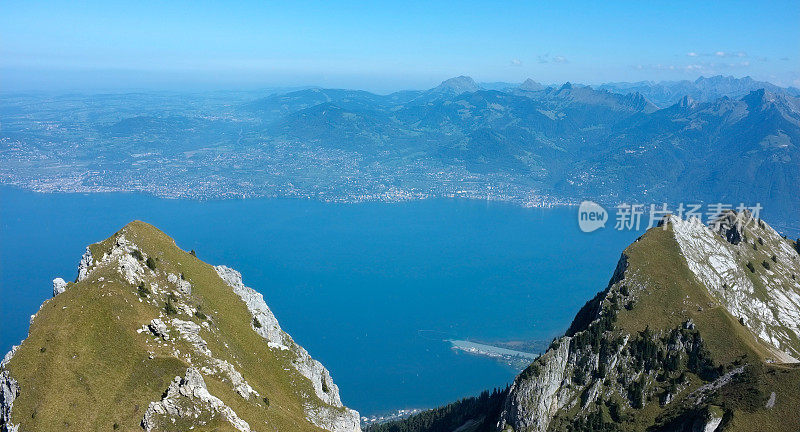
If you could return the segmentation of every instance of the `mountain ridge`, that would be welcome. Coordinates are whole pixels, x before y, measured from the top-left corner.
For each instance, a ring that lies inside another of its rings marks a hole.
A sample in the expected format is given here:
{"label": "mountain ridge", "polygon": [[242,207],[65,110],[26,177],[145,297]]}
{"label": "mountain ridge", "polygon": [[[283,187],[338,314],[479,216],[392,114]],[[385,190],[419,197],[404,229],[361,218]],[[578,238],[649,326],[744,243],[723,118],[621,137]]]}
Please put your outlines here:
{"label": "mountain ridge", "polygon": [[432,92],[436,92],[447,93],[457,95],[467,92],[474,92],[480,90],[481,88],[471,77],[462,75],[460,76],[451,78],[444,81],[436,87],[430,90]]}
{"label": "mountain ridge", "polygon": [[79,276],[75,282],[54,281],[54,298],[47,300],[32,318],[29,337],[7,354],[2,364],[0,426],[3,431],[90,430],[108,429],[133,430],[226,430],[246,432],[267,427],[296,430],[360,431],[358,413],[343,406],[336,386],[327,370],[284,332],[259,293],[243,285],[240,273],[223,266],[213,267],[201,262],[191,253],[180,250],[169,237],[148,223],[132,222],[106,240],[89,246],[79,265]]}
{"label": "mountain ridge", "polygon": [[689,96],[700,101],[707,102],[726,96],[733,98],[739,98],[755,90],[763,88],[773,92],[783,93],[796,97],[800,96],[800,89],[789,87],[784,88],[768,82],[755,80],[748,76],[737,78],[730,76],[717,75],[709,77],[701,76],[695,80],[667,81],[654,82],[644,81],[631,83],[625,82],[600,84],[597,88],[623,93],[634,92],[640,92],[660,107],[665,107],[673,104],[685,96]]}
{"label": "mountain ridge", "polygon": [[[800,179],[800,101],[787,89],[753,89],[750,93],[724,94],[717,99],[682,91],[673,104],[659,109],[644,92],[618,92],[577,84],[550,86],[535,90],[516,88],[475,89],[474,80],[464,77],[451,82],[456,91],[404,91],[383,96],[361,91],[316,88],[243,99],[238,103],[227,104],[195,102],[201,107],[182,110],[169,100],[147,98],[110,102],[120,110],[75,108],[71,101],[64,101],[65,111],[41,112],[39,99],[12,101],[4,115],[4,134],[11,144],[0,156],[0,182],[38,191],[141,191],[164,197],[181,197],[194,199],[277,196],[351,202],[456,197],[509,201],[524,206],[575,204],[587,199],[612,205],[624,202],[659,203],[699,202],[760,203],[776,224],[798,226],[800,206],[795,187]],[[41,119],[73,118],[68,127],[41,127]],[[706,87],[719,80],[700,80]]]}
{"label": "mountain ridge", "polygon": [[800,248],[796,242],[784,238],[764,222],[746,213],[726,212],[708,228],[696,221],[669,216],[625,249],[607,287],[580,309],[565,335],[555,339],[548,350],[517,376],[505,396],[501,410],[462,411],[454,404],[400,421],[369,427],[368,432],[437,432],[457,418],[462,431],[530,432],[559,431],[779,431],[800,427],[800,416],[795,409],[800,400],[795,389],[800,383],[800,363],[796,362],[800,343],[797,318],[800,314]]}

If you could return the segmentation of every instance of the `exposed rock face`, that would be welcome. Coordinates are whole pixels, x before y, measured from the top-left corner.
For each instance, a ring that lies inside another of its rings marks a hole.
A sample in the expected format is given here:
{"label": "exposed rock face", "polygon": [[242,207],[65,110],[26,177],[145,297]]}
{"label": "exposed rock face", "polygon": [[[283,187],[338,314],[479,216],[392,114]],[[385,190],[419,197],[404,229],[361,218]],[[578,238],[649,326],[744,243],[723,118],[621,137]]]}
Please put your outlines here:
{"label": "exposed rock face", "polygon": [[267,340],[271,345],[279,348],[286,349],[284,333],[280,327],[277,320],[264,301],[263,295],[243,284],[241,274],[235,270],[225,266],[215,266],[215,269],[222,280],[227,284],[232,287],[234,292],[244,301],[254,318],[260,323],[261,327],[254,327],[254,330]]}
{"label": "exposed rock face", "polygon": [[765,404],[765,408],[766,408],[770,409],[774,407],[777,399],[777,396],[775,392],[771,392],[771,393],[769,398]]}
{"label": "exposed rock face", "polygon": [[20,345],[14,345],[9,352],[5,354],[0,364],[0,432],[18,432],[19,426],[12,422],[11,414],[14,402],[20,391],[19,384],[15,379],[11,377],[10,372],[6,370],[6,366],[11,360],[18,349]]}
{"label": "exposed rock face", "polygon": [[[575,428],[582,430],[566,412],[577,411],[582,418],[596,412],[597,403],[615,398],[621,402],[621,410],[641,407],[657,393],[655,384],[664,367],[664,358],[697,358],[696,366],[690,366],[690,372],[701,374],[706,372],[707,364],[703,358],[703,341],[687,321],[682,328],[666,333],[641,333],[636,336],[613,336],[608,325],[614,318],[607,317],[593,322],[572,337],[566,336],[556,340],[549,350],[518,376],[511,387],[497,425],[500,431],[537,432]],[[661,393],[658,403],[662,406],[670,404],[681,391],[685,395],[684,383],[679,383],[672,392]],[[642,358],[638,352],[643,345],[662,351],[663,355]],[[733,374],[714,382],[720,386],[729,383]],[[559,424],[553,425],[558,416]]]}
{"label": "exposed rock face", "polygon": [[5,432],[18,432],[18,425],[12,424],[11,413],[15,398],[16,398],[20,390],[17,381],[10,377],[9,371],[0,371],[0,431]]}
{"label": "exposed rock face", "polygon": [[119,251],[120,255],[118,258],[118,267],[119,271],[122,275],[130,284],[134,285],[143,280],[144,272],[145,272],[144,268],[138,260],[127,253],[126,249],[115,249],[115,252]]}
{"label": "exposed rock face", "polygon": [[154,335],[166,340],[169,339],[169,332],[167,327],[165,323],[159,318],[155,318],[148,324],[148,328],[150,332]]}
{"label": "exposed rock face", "polygon": [[198,423],[201,426],[219,416],[241,432],[250,432],[250,425],[239,417],[236,412],[225,404],[218,398],[210,394],[203,378],[199,371],[194,368],[188,368],[185,377],[176,377],[169,387],[160,401],[151,403],[148,408],[142,421],[142,427],[149,432],[157,428],[164,422],[171,422],[175,419],[183,419]]}
{"label": "exposed rock face", "polygon": [[717,410],[706,410],[692,416],[688,416],[678,423],[672,424],[665,428],[659,429],[659,432],[716,432],[721,430],[720,426],[723,420],[723,414]]}
{"label": "exposed rock face", "polygon": [[167,276],[168,281],[176,286],[179,292],[184,295],[191,295],[191,285],[189,282],[182,279],[178,276],[170,272]]}
{"label": "exposed rock face", "polygon": [[716,221],[714,221],[713,226],[714,230],[718,232],[730,243],[737,246],[743,239],[743,226],[745,223],[746,214],[738,214],[734,212],[727,212],[718,217]]}
{"label": "exposed rock face", "polygon": [[135,251],[139,251],[137,247],[127,239],[123,233],[115,237],[112,249],[97,260],[92,255],[91,251],[88,247],[82,257],[78,267],[78,282],[87,278],[94,269],[105,264],[112,263],[116,265],[118,271],[125,279],[129,283],[134,285],[142,281],[145,273],[144,266],[135,258],[131,255]]}
{"label": "exposed rock face", "polygon": [[201,326],[193,322],[175,318],[171,320],[171,325],[176,329],[183,339],[190,343],[199,356],[201,361],[195,360],[195,363],[203,364],[201,370],[208,375],[216,375],[225,380],[229,381],[232,386],[239,395],[246,399],[259,395],[247,382],[240,373],[228,361],[215,357],[208,347],[207,342],[200,336]]}
{"label": "exposed rock face", "polygon": [[567,370],[569,355],[570,337],[564,337],[558,343],[557,347],[550,350],[540,358],[540,366],[535,376],[529,379],[516,379],[512,385],[498,426],[501,430],[511,427],[515,430],[520,430],[542,432],[546,431],[549,424],[558,409],[562,407],[567,400],[559,399],[559,394]]}
{"label": "exposed rock face", "polygon": [[[765,223],[753,221],[743,228],[737,228],[737,214],[730,214],[726,228],[718,235],[702,224],[673,217],[670,221],[677,241],[689,267],[700,282],[735,316],[743,319],[743,323],[762,339],[780,350],[776,354],[777,360],[791,362],[800,357],[797,342],[800,338],[800,278],[800,259],[789,243]],[[747,241],[733,242],[729,237],[744,238],[742,233],[748,233]],[[754,270],[750,271],[746,265],[748,261]],[[768,263],[769,269],[765,268],[763,263]],[[732,235],[732,230],[740,234]]]}
{"label": "exposed rock face", "polygon": [[306,410],[309,421],[320,427],[335,432],[360,431],[360,420],[358,412],[344,407],[340,399],[338,386],[334,383],[327,369],[319,362],[311,357],[305,349],[295,343],[287,333],[283,332],[277,320],[264,301],[263,295],[243,284],[241,274],[235,270],[224,266],[214,266],[218,274],[246,304],[255,321],[259,323],[260,327],[253,324],[253,329],[266,340],[271,348],[276,349],[293,351],[296,357],[292,364],[300,374],[307,378],[313,386],[317,398],[334,408],[307,406]]}
{"label": "exposed rock face", "polygon": [[722,416],[711,415],[706,421],[705,425],[703,427],[703,432],[716,432],[723,419]]}
{"label": "exposed rock face", "polygon": [[86,278],[94,262],[94,260],[90,249],[87,247],[79,263],[78,270],[78,276],[77,281],[80,281]]}
{"label": "exposed rock face", "polygon": [[315,406],[307,406],[306,410],[309,420],[318,427],[333,432],[347,432],[360,431],[360,419],[357,412],[348,408],[344,408],[340,410],[331,409]]}
{"label": "exposed rock face", "polygon": [[52,280],[53,286],[53,297],[65,291],[68,283],[61,278],[56,278]]}
{"label": "exposed rock face", "polygon": [[5,367],[8,363],[13,357],[15,353],[19,348],[19,345],[16,345],[12,346],[11,350],[4,355],[4,357],[0,363],[0,369],[4,369]]}

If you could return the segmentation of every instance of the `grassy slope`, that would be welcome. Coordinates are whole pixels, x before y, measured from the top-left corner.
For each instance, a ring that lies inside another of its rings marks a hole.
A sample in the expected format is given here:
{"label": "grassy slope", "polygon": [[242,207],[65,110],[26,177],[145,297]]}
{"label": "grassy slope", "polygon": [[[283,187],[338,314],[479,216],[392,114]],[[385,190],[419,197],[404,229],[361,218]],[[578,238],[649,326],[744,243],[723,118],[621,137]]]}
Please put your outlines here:
{"label": "grassy slope", "polygon": [[[636,303],[631,310],[620,308],[614,331],[635,335],[647,328],[654,332],[670,330],[682,326],[689,318],[694,322],[717,366],[748,362],[753,365],[751,379],[735,383],[708,401],[708,409],[722,412],[721,407],[733,413],[732,417],[725,420],[724,431],[781,431],[792,430],[793,425],[800,425],[800,413],[797,409],[800,404],[800,369],[794,365],[766,365],[763,360],[773,357],[771,351],[711,296],[704,286],[699,283],[686,264],[669,225],[666,229],[651,229],[624,251],[628,264],[624,279],[616,283],[608,289],[618,292],[622,285],[628,285]],[[700,377],[688,372],[688,388],[677,395],[676,400],[666,407],[661,407],[656,399],[649,400],[642,409],[625,409],[625,423],[617,424],[615,430],[632,431],[650,431],[659,419],[668,418],[671,411],[684,412],[706,408],[682,405],[682,398],[705,383]],[[409,419],[371,428],[377,431],[394,430],[425,432],[433,430],[420,426],[423,416],[443,415],[456,409],[456,404],[420,414]],[[604,297],[600,296],[586,306],[573,324],[577,330],[585,327],[586,318],[597,312],[597,302]],[[571,420],[580,413],[579,407],[575,407],[559,415]],[[777,393],[773,409],[764,409],[766,399],[772,392]],[[606,421],[610,421],[608,407],[602,404],[600,408]],[[469,418],[468,414],[456,412],[456,414]],[[481,413],[471,413],[472,417],[479,417]]]}
{"label": "grassy slope", "polygon": [[[155,344],[153,336],[136,333],[137,329],[159,315],[160,308],[139,300],[136,289],[112,269],[100,268],[83,281],[70,284],[66,292],[46,302],[32,323],[29,337],[25,340],[8,366],[13,377],[20,383],[21,390],[13,409],[13,421],[27,431],[113,430],[115,423],[120,430],[141,430],[139,425],[149,402],[158,400],[173,378],[184,374],[187,364],[171,355],[170,351]],[[218,276],[212,267],[176,247],[173,240],[155,228],[143,222],[133,222],[122,229],[128,239],[140,247],[146,255],[158,257],[158,276],[154,278],[161,287],[167,286],[163,272],[182,273],[192,285],[192,302],[200,306],[218,330],[213,334],[204,329],[201,334],[216,357],[230,361],[258,393],[269,397],[269,407],[260,399],[245,400],[233,391],[230,385],[212,376],[204,377],[210,392],[221,399],[254,428],[301,431],[319,431],[305,419],[302,402],[304,394],[313,394],[310,383],[291,368],[289,354],[269,349],[263,339],[249,327],[252,319],[244,304]],[[90,246],[95,259],[99,259],[112,244],[112,239]],[[222,422],[199,430],[233,430],[227,423]],[[156,354],[154,360],[147,359],[150,351]],[[185,344],[179,348],[183,352],[190,352]],[[315,397],[309,401],[320,403]]]}
{"label": "grassy slope", "polygon": [[[773,409],[753,409],[752,403],[737,402],[738,393],[726,394],[715,400],[733,409],[733,417],[725,431],[786,430],[786,425],[800,425],[800,413],[796,408],[800,403],[800,396],[797,391],[800,386],[800,369],[790,365],[765,365],[763,360],[773,357],[771,350],[720,305],[696,279],[685,263],[671,229],[657,228],[649,231],[625,250],[628,260],[626,279],[632,276],[642,283],[646,291],[637,293],[635,306],[630,310],[620,309],[616,327],[632,335],[648,327],[653,331],[666,331],[679,326],[688,319],[693,320],[716,364],[725,365],[742,362],[755,364],[757,378],[754,386],[738,386],[738,391],[751,394],[754,387],[761,391],[760,398],[774,391],[778,395]],[[656,400],[636,412],[631,430],[646,430],[663,411]],[[690,389],[698,387],[702,382],[692,375]],[[766,401],[758,399],[761,408]]]}
{"label": "grassy slope", "polygon": [[[776,395],[774,407],[770,409],[763,408],[752,410],[743,405],[736,410],[731,420],[724,430],[728,432],[750,432],[754,431],[769,432],[782,432],[794,430],[800,430],[800,391],[800,367],[796,365],[776,365],[766,367],[758,373],[755,387],[759,389],[762,395],[768,397],[774,391]],[[736,398],[723,395],[720,400],[730,403],[737,403]]]}
{"label": "grassy slope", "polygon": [[718,362],[726,364],[746,354],[761,359],[771,357],[770,350],[759,342],[754,335],[743,326],[720,305],[697,280],[686,264],[671,229],[654,228],[649,231],[626,249],[625,253],[628,257],[628,274],[634,274],[642,281],[647,290],[636,295],[636,305],[632,310],[620,309],[617,327],[633,335],[649,326],[651,330],[668,330],[677,327],[690,318],[695,322],[708,347]]}

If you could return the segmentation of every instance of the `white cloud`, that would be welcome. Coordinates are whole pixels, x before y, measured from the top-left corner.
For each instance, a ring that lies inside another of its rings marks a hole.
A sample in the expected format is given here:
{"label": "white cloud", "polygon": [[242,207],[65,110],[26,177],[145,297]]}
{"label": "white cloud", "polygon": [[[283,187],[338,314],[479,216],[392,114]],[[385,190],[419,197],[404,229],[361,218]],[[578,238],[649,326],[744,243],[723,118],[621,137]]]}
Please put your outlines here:
{"label": "white cloud", "polygon": [[552,63],[561,63],[559,64],[570,63],[566,57],[559,55],[553,56],[551,57],[549,53],[537,56],[537,60],[539,64]]}
{"label": "white cloud", "polygon": [[747,53],[743,51],[728,51],[718,50],[720,51],[708,52],[703,52],[691,51],[686,54],[687,57],[709,57],[732,58],[744,58],[749,57]]}
{"label": "white cloud", "polygon": [[510,61],[510,65],[515,67],[522,66],[522,62],[520,59],[516,58]]}
{"label": "white cloud", "polygon": [[741,69],[751,67],[751,62],[746,60],[737,62],[698,62],[684,65],[674,64],[652,64],[642,65],[642,64],[631,66],[638,70],[667,71],[679,71],[706,74],[717,74],[736,69]]}

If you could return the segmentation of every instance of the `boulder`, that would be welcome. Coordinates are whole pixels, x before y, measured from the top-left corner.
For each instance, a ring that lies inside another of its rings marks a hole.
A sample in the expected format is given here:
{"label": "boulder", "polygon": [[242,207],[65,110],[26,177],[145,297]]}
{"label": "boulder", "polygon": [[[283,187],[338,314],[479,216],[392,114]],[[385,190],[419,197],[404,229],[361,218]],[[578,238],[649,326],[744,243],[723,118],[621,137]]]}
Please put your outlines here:
{"label": "boulder", "polygon": [[67,282],[63,279],[59,277],[52,280],[53,288],[53,297],[65,291],[67,286]]}

